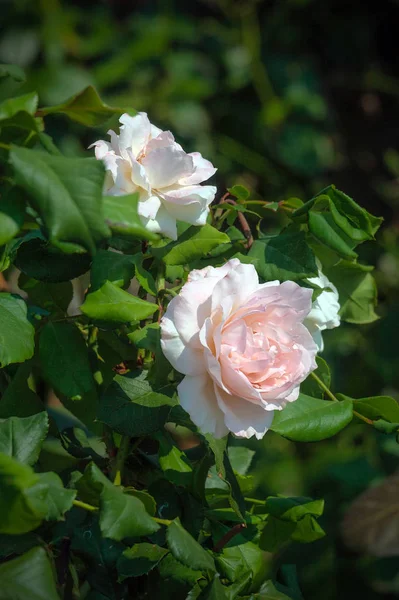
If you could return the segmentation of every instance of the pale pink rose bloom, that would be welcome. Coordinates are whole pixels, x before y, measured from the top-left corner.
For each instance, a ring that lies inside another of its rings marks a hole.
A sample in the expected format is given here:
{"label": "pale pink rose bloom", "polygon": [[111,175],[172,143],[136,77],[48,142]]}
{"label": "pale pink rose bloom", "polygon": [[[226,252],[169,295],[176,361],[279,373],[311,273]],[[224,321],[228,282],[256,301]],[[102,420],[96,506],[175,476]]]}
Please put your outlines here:
{"label": "pale pink rose bloom", "polygon": [[163,131],[150,123],[146,113],[138,113],[134,118],[124,113],[120,119],[121,125],[119,136],[112,129],[108,132],[111,138],[110,142],[100,140],[94,143],[96,159],[104,161],[107,172],[104,192],[109,195],[122,195],[139,192],[138,212],[146,228],[153,232],[162,233],[174,240],[177,239],[176,220],[196,225],[205,225],[209,211],[209,206],[216,194],[216,187],[207,185],[199,185],[204,181],[208,180],[216,171],[211,162],[205,159],[197,152],[187,154],[175,140],[170,131]]}
{"label": "pale pink rose bloom", "polygon": [[254,265],[240,263],[239,259],[232,259],[221,267],[192,271],[178,296],[172,299],[161,322],[161,343],[163,352],[174,368],[186,376],[178,387],[180,403],[203,433],[211,433],[219,439],[231,431],[237,436],[262,438],[272,423],[273,413],[298,398],[300,384],[316,367],[315,358],[317,347],[303,321],[311,309],[312,290],[290,281],[281,284],[277,281],[260,284]]}

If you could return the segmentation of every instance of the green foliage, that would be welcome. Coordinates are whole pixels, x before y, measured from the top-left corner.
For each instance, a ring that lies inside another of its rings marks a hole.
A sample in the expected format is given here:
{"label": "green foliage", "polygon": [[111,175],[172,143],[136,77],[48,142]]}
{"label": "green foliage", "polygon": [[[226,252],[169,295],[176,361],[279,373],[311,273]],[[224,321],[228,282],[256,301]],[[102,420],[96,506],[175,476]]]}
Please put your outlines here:
{"label": "green foliage", "polygon": [[46,412],[41,412],[36,415],[24,418],[12,417],[0,421],[0,452],[14,458],[18,461],[24,464],[31,465],[35,464],[38,458],[41,446],[48,432],[48,418]]}
{"label": "green foliage", "polygon": [[58,600],[59,597],[53,574],[53,568],[48,556],[44,548],[36,547],[19,557],[13,559],[0,566],[0,575],[2,584],[0,592],[0,597],[3,600],[22,600],[28,597],[34,600]]}
{"label": "green foliage", "polygon": [[23,362],[32,357],[34,350],[34,329],[27,317],[27,308],[25,303],[20,297],[7,293],[0,293],[0,319],[2,324],[0,336],[0,365],[3,367],[12,363]]}
{"label": "green foliage", "polygon": [[314,255],[306,242],[305,235],[302,231],[293,233],[284,233],[280,235],[267,238],[262,238],[256,241],[251,248],[249,255],[252,258],[260,276],[266,281],[278,280],[283,281],[288,280],[295,281],[309,277],[313,277],[317,276],[317,268]]}
{"label": "green foliage", "polygon": [[341,402],[335,402],[327,401],[300,394],[298,400],[290,404],[282,411],[275,413],[271,429],[287,438],[295,441],[308,442],[312,442],[317,441],[331,437],[337,433],[347,425],[352,420],[352,402],[346,399]]}
{"label": "green foliage", "polygon": [[88,359],[86,345],[81,334],[75,325],[71,323],[49,322],[42,329],[39,342],[39,354],[43,367],[44,376],[54,387],[58,391],[69,398],[79,400],[86,393],[90,392],[94,386],[94,382]]}
{"label": "green foliage", "polygon": [[104,123],[113,115],[123,113],[123,109],[109,106],[102,101],[94,86],[89,86],[73,96],[63,103],[56,106],[41,108],[39,112],[42,117],[52,114],[60,113],[65,115],[77,122],[90,127],[95,127]]}
{"label": "green foliage", "polygon": [[[317,369],[301,385],[300,397],[276,413],[265,443],[202,434],[179,404],[177,388],[181,378],[162,353],[159,325],[171,299],[179,293],[191,269],[221,266],[233,256],[255,267],[262,281],[294,281],[309,288],[320,268],[338,288],[342,320],[357,325],[375,322],[377,293],[371,267],[364,265],[361,243],[373,241],[382,221],[331,185],[306,202],[301,200],[321,182],[320,165],[308,166],[316,147],[325,158],[328,136],[305,125],[326,109],[316,85],[301,82],[290,92],[282,81],[280,91],[262,103],[251,137],[259,147],[248,148],[239,141],[240,131],[208,134],[205,101],[212,94],[203,77],[216,78],[204,52],[171,50],[172,46],[198,43],[196,29],[182,22],[172,28],[169,15],[145,38],[146,22],[127,23],[123,65],[116,60],[113,47],[124,37],[124,26],[105,34],[103,13],[84,24],[88,39],[64,29],[58,5],[39,8],[45,42],[41,51],[49,67],[28,77],[16,66],[0,64],[0,248],[3,291],[0,295],[0,599],[52,600],[59,597],[114,600],[147,597],[220,600],[303,600],[296,577],[286,566],[306,557],[307,565],[317,565],[308,552],[331,553],[340,509],[326,481],[348,498],[378,475],[359,452],[355,439],[361,422],[368,450],[378,443],[381,457],[391,452],[399,429],[398,402],[379,390],[353,393],[349,379],[330,367],[329,345],[324,359],[317,357]],[[152,108],[183,140],[190,124],[189,143],[206,155],[217,152],[220,205],[212,204],[207,223],[201,227],[178,222],[178,240],[171,241],[147,230],[138,212],[140,193],[117,196],[104,195],[104,166],[83,152],[102,133],[85,132],[83,127],[109,127],[122,112],[136,114],[130,103]],[[261,54],[252,27],[256,2],[243,11],[230,7],[243,30],[235,37],[212,16],[206,28],[223,55],[224,86],[235,92],[248,86],[257,71],[262,87],[270,75],[259,71]],[[74,58],[90,61],[93,77],[118,90],[127,75],[135,88],[107,105],[85,75],[57,53],[58,36],[74,46]],[[155,59],[164,52],[166,78],[157,84]],[[349,364],[355,343],[348,333],[344,348]],[[287,63],[277,69],[279,75],[302,70]],[[149,62],[140,76],[129,74],[140,61]],[[349,394],[332,394],[331,382]],[[223,191],[222,180],[240,182]],[[234,163],[245,167],[243,173],[230,172]],[[71,24],[79,17],[79,9],[64,21]],[[155,82],[150,94],[142,90],[149,80]],[[326,489],[326,501],[314,498]],[[378,363],[378,349],[373,349],[373,362]],[[6,44],[1,38],[0,59]]]}
{"label": "green foliage", "polygon": [[114,324],[129,323],[150,317],[157,309],[157,306],[134,296],[122,290],[113,283],[106,281],[102,287],[88,295],[81,307],[82,312],[87,316],[95,321],[99,321],[108,322]]}
{"label": "green foliage", "polygon": [[10,161],[14,170],[16,183],[24,189],[33,205],[42,219],[46,230],[53,245],[67,253],[72,253],[87,250],[94,255],[97,244],[108,236],[109,232],[102,215],[102,189],[104,170],[102,164],[94,159],[79,159],[54,156],[26,148],[14,147],[10,154]]}

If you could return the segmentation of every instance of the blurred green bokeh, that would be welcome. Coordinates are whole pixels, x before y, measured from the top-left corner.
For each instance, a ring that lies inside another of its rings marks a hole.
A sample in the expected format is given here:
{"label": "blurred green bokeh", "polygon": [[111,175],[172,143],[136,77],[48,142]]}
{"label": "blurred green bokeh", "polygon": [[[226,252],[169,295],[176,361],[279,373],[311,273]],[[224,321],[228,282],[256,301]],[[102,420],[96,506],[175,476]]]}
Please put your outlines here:
{"label": "blurred green bokeh", "polygon": [[[333,389],[354,397],[388,394],[399,398],[399,243],[399,174],[398,127],[399,69],[397,58],[398,2],[291,0],[262,1],[246,0],[73,1],[47,0],[2,0],[2,32],[0,36],[0,62],[18,64],[29,73],[24,91],[37,88],[42,106],[59,103],[92,82],[107,103],[147,112],[151,120],[164,129],[171,129],[187,151],[199,150],[219,168],[214,179],[221,195],[232,184],[243,183],[260,198],[274,202],[294,196],[304,199],[333,182],[371,212],[386,218],[377,242],[362,245],[360,259],[377,266],[376,276],[380,292],[379,321],[364,327],[346,325],[325,334],[325,356],[333,370]],[[312,445],[296,445],[270,433],[262,441],[249,444],[257,452],[252,471],[260,494],[278,493],[327,498],[323,525],[329,536],[307,547],[291,546],[275,563],[295,563],[305,600],[391,599],[399,596],[399,579],[397,559],[349,550],[341,535],[341,520],[350,503],[364,490],[396,471],[399,449],[394,439],[356,424],[332,440]],[[90,143],[105,135],[108,128],[87,130],[61,117],[48,117],[46,126],[66,155],[85,154]],[[261,223],[264,231],[274,231],[279,225],[271,215]]]}

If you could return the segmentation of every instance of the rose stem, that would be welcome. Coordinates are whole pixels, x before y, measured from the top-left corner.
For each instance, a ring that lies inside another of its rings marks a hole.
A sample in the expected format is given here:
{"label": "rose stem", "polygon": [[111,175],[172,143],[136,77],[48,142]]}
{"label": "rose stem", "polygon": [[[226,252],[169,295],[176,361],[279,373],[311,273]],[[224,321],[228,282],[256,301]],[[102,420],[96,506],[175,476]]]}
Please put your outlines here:
{"label": "rose stem", "polygon": [[[339,401],[335,396],[328,388],[320,378],[313,372],[312,371],[311,375],[313,378],[323,390],[329,398],[331,400],[336,402],[340,402]],[[357,411],[353,410],[353,414],[361,420],[368,424],[373,425],[373,421],[365,417],[359,413]]]}

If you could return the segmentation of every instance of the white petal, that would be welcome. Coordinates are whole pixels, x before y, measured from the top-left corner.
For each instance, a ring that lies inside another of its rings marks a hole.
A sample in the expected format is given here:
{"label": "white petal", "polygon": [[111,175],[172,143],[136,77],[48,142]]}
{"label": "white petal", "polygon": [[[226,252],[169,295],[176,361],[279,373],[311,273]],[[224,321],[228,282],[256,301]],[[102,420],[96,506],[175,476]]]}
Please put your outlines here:
{"label": "white petal", "polygon": [[176,218],[169,214],[162,204],[161,205],[154,219],[149,219],[142,217],[143,223],[148,230],[155,233],[161,233],[173,240],[177,240],[177,233]]}
{"label": "white petal", "polygon": [[265,411],[262,407],[237,397],[228,394],[215,386],[216,397],[220,408],[224,414],[224,420],[227,428],[239,437],[250,438],[255,435],[257,439],[261,439],[265,434],[272,424],[274,413],[271,411]]}
{"label": "white petal", "polygon": [[169,131],[162,131],[159,135],[149,141],[147,145],[145,150],[146,154],[147,154],[156,149],[163,148],[170,146],[174,146],[178,150],[182,150],[181,146],[176,143],[173,134]]}
{"label": "white petal", "polygon": [[151,189],[144,167],[135,159],[131,151],[127,149],[127,155],[128,153],[129,160],[131,167],[131,179],[133,183],[139,187],[143,188],[145,191],[149,193]]}
{"label": "white petal", "polygon": [[105,166],[106,170],[110,172],[114,182],[117,174],[117,156],[109,143],[102,140],[100,140],[90,145],[89,148],[95,147],[95,156],[97,160],[102,160]]}
{"label": "white petal", "polygon": [[183,151],[178,150],[173,146],[164,147],[156,149],[148,153],[141,161],[146,170],[148,179],[152,187],[156,189],[161,189],[169,186],[176,182],[183,176],[190,175],[193,171],[193,163],[192,158]]}
{"label": "white petal", "polygon": [[136,158],[144,149],[150,138],[151,129],[151,125],[146,113],[142,112],[133,117],[132,117],[125,113],[119,119],[122,124],[118,141],[121,154],[123,155],[125,150],[131,150],[133,154]]}
{"label": "white petal", "polygon": [[156,217],[161,204],[159,197],[152,195],[142,200],[140,199],[138,205],[138,212],[140,216],[149,219],[154,220]]}
{"label": "white petal", "polygon": [[219,281],[215,287],[212,299],[212,310],[221,305],[223,299],[230,297],[233,299],[233,310],[241,306],[259,287],[259,279],[255,267],[250,264],[244,264],[239,262]]}
{"label": "white petal", "polygon": [[224,423],[223,413],[220,409],[215,394],[214,386],[211,379],[207,374],[195,377],[187,376],[183,380],[178,386],[178,393],[181,405],[188,414],[195,425],[204,433],[209,433],[213,434],[215,438],[221,438],[228,434],[228,429]]}
{"label": "white petal", "polygon": [[161,194],[164,200],[167,210],[179,220],[185,222],[195,225],[202,225],[206,224],[207,217],[209,213],[209,207],[215,196],[217,189],[213,186],[185,186],[177,188],[169,189],[167,191],[163,190]]}
{"label": "white petal", "polygon": [[178,308],[170,303],[167,312],[161,320],[161,345],[164,355],[176,370],[186,375],[199,375],[205,373],[205,367],[202,349],[193,348],[189,345],[184,343],[175,325],[175,313]]}
{"label": "white petal", "polygon": [[192,157],[194,166],[194,172],[191,176],[182,178],[179,182],[179,184],[184,185],[192,185],[201,183],[205,181],[215,174],[217,170],[210,161],[206,160],[202,156],[199,152],[193,152],[188,155]]}
{"label": "white petal", "polygon": [[154,138],[158,137],[162,132],[162,130],[153,124],[151,124],[150,131],[150,135],[151,139]]}
{"label": "white petal", "polygon": [[115,188],[119,189],[121,194],[128,194],[137,191],[137,186],[133,183],[131,175],[132,175],[132,170],[131,166],[130,161],[119,157],[117,157],[116,164],[117,169],[116,171],[115,184]]}

